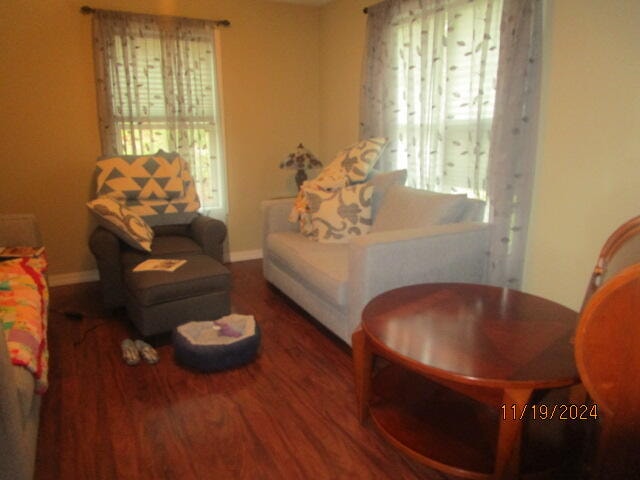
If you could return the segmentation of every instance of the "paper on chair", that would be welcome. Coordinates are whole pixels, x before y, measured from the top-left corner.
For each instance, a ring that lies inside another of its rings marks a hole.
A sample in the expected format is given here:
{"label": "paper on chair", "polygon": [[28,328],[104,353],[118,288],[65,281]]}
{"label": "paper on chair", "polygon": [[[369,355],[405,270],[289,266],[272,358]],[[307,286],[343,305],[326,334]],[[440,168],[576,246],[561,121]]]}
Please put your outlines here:
{"label": "paper on chair", "polygon": [[186,260],[182,259],[149,259],[142,262],[134,267],[133,272],[148,271],[163,271],[172,272],[174,271],[186,263]]}

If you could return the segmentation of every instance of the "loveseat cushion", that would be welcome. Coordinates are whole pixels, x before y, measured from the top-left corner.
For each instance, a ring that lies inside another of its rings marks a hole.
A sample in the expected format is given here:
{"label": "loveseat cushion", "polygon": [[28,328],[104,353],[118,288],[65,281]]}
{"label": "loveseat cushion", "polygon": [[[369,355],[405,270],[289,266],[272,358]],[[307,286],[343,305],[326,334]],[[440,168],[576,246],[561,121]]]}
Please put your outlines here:
{"label": "loveseat cushion", "polygon": [[467,206],[465,212],[459,221],[463,222],[483,222],[484,220],[486,206],[486,202],[482,200],[469,198],[467,201]]}
{"label": "loveseat cushion", "polygon": [[367,179],[367,183],[373,185],[374,189],[372,199],[372,218],[376,217],[383,199],[385,196],[388,189],[395,185],[404,186],[407,178],[407,170],[404,169],[386,172],[372,171]]}
{"label": "loveseat cushion", "polygon": [[460,222],[468,205],[467,195],[456,195],[444,194],[396,185],[389,188],[380,206],[379,212],[374,220],[371,232],[376,232],[414,228],[421,228],[434,225]]}
{"label": "loveseat cushion", "polygon": [[319,243],[309,239],[296,232],[278,232],[268,235],[266,241],[269,254],[273,262],[304,284],[308,285],[320,295],[332,303],[342,306],[346,306],[347,296],[348,262],[348,244],[337,244]]}

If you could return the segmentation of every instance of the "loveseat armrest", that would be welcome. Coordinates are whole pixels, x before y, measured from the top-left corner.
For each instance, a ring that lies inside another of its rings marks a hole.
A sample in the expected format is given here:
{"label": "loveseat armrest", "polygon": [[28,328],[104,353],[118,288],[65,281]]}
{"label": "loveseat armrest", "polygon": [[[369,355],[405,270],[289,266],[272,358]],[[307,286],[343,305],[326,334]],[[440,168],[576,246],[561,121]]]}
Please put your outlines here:
{"label": "loveseat armrest", "polygon": [[348,317],[349,327],[352,331],[360,324],[362,311],[368,302],[377,295],[395,288],[422,283],[449,282],[463,282],[482,283],[486,281],[490,231],[491,225],[484,223],[453,223],[455,224],[437,225],[422,228],[377,232],[352,239],[349,244]]}
{"label": "loveseat armrest", "polygon": [[298,224],[289,222],[288,218],[294,203],[294,198],[286,198],[284,199],[266,200],[261,203],[261,207],[263,216],[263,237],[266,238],[270,233],[290,231],[298,231]]}
{"label": "loveseat armrest", "polygon": [[[262,217],[263,221],[262,230],[262,244],[263,266],[265,269],[269,262],[269,250],[267,247],[267,238],[271,233],[293,231],[297,231],[299,228],[298,224],[289,222],[288,218],[294,203],[295,198],[286,198],[282,199],[266,200],[261,202]],[[265,277],[267,277],[266,269],[265,271]]]}
{"label": "loveseat armrest", "polygon": [[202,215],[200,215],[191,222],[190,227],[191,236],[195,242],[199,244],[203,249],[204,253],[208,255],[222,263],[223,259],[223,246],[227,233],[227,228],[224,222],[214,218]]}

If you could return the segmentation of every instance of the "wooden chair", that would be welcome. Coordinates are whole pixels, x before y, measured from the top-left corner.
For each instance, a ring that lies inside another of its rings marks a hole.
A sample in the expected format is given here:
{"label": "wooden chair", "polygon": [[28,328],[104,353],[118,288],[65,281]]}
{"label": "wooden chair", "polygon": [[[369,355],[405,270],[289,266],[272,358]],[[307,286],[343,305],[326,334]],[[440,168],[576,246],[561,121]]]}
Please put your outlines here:
{"label": "wooden chair", "polygon": [[614,275],[625,267],[635,263],[640,262],[640,215],[632,218],[617,228],[609,237],[601,249],[584,297],[582,308],[583,309],[591,296],[607,279]]}
{"label": "wooden chair", "polygon": [[596,479],[617,479],[638,478],[640,473],[640,216],[632,219],[621,226],[611,235],[602,248],[587,289],[575,338],[575,352],[576,362],[583,384],[591,398],[598,415],[597,448],[588,468],[590,477]]}

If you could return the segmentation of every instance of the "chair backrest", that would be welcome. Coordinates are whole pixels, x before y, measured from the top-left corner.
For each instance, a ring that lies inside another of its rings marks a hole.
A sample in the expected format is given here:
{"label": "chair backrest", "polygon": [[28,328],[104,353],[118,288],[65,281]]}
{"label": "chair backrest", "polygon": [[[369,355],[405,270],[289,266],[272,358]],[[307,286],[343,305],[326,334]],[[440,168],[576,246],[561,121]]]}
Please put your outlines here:
{"label": "chair backrest", "polygon": [[186,162],[177,153],[166,153],[161,150],[154,154],[140,155],[125,155],[99,158],[96,167],[96,192],[98,197],[108,196],[122,203],[133,212],[139,215],[151,226],[190,223],[197,214],[200,204],[197,192]]}
{"label": "chair backrest", "polygon": [[629,265],[640,262],[640,215],[632,218],[617,228],[609,237],[601,249],[586,291],[582,306],[583,310],[590,298],[600,286],[613,276]]}
{"label": "chair backrest", "polygon": [[628,474],[640,472],[640,370],[640,263],[635,263],[612,276],[591,295],[581,313],[575,339],[575,352],[576,364],[585,388],[593,400],[602,426],[598,443],[598,451],[594,469],[595,478],[633,478]]}

